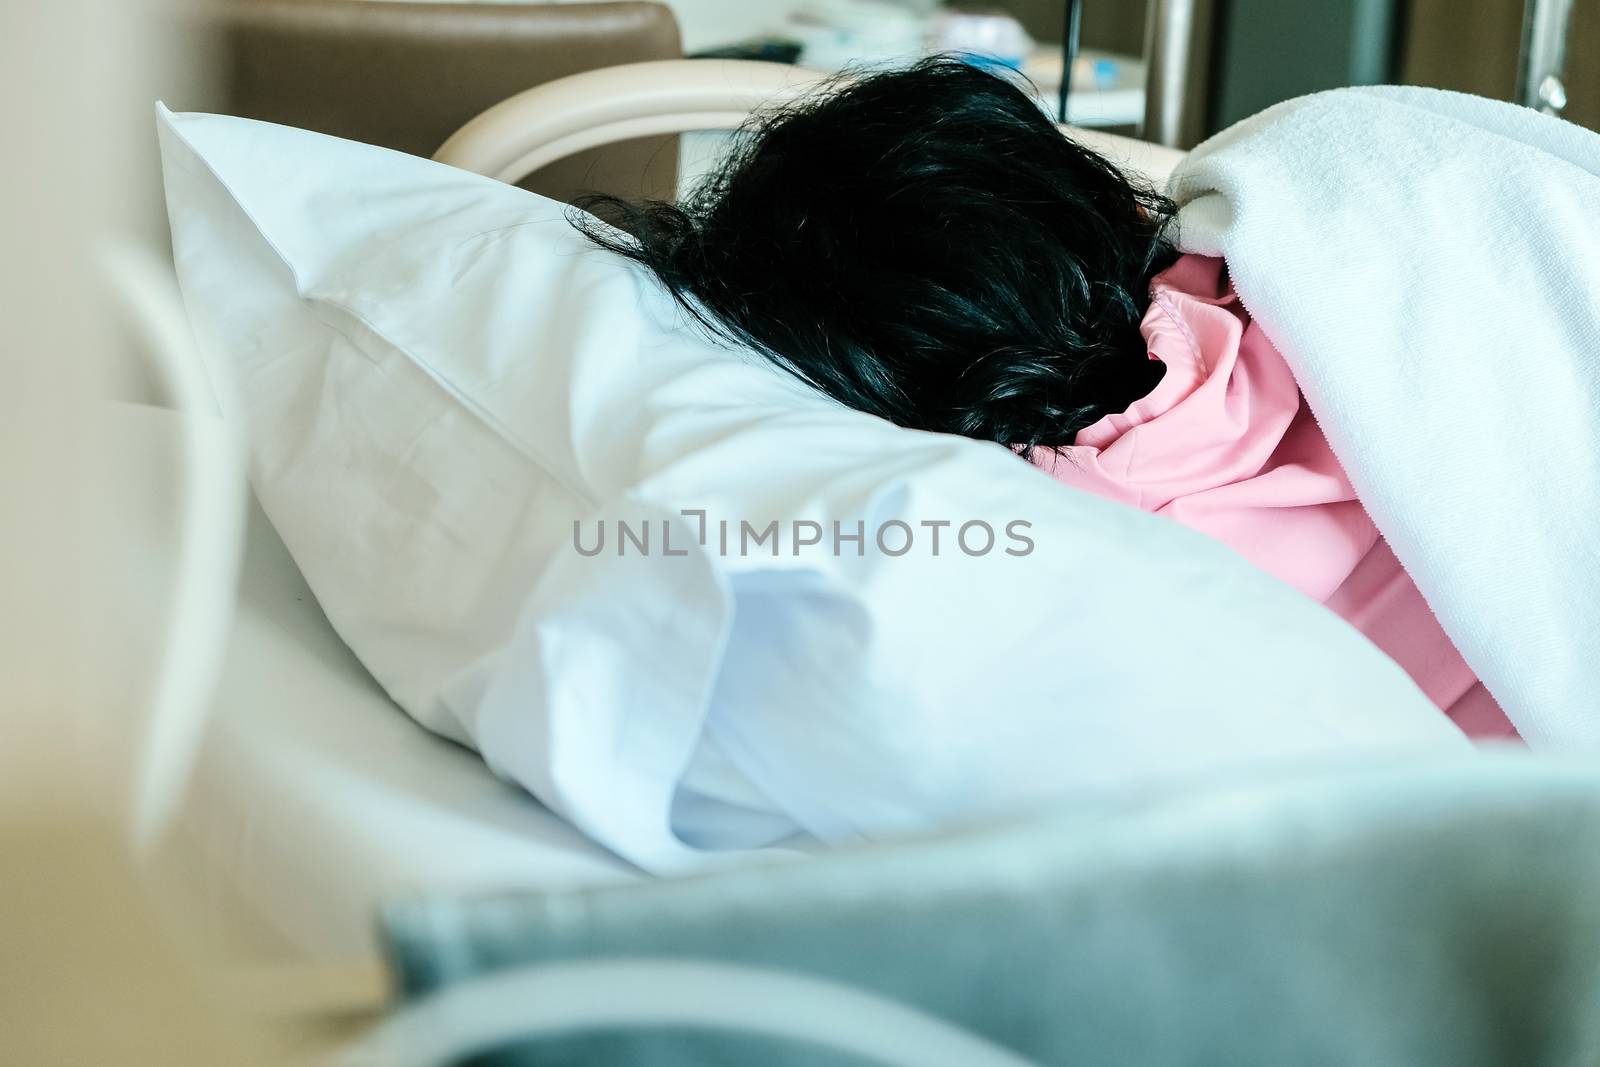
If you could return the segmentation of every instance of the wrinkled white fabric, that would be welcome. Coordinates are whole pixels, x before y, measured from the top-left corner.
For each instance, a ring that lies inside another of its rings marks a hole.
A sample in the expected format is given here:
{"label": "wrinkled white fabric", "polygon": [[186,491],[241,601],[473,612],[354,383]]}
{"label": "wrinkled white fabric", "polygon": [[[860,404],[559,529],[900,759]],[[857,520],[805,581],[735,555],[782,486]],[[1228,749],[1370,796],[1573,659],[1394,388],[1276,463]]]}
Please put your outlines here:
{"label": "wrinkled white fabric", "polygon": [[1240,298],[1287,361],[1364,505],[1461,653],[1530,745],[1544,748],[1600,745],[1600,274],[1600,134],[1510,104],[1428,89],[1386,87],[1335,91],[1282,103],[1197,147],[1172,178],[1186,250],[1225,257]]}
{"label": "wrinkled white fabric", "polygon": [[[1463,746],[1464,741],[1399,670],[1339,619],[1210,540],[1151,515],[1067,490],[1000,447],[904,430],[829,402],[752,356],[716,347],[680,325],[665,296],[624,261],[588,246],[551,201],[415,157],[243,119],[162,114],[161,133],[178,271],[202,348],[234,365],[251,440],[254,489],[336,629],[398,703],[427,727],[476,747],[490,764],[609,848],[651,871],[683,870],[758,842],[773,825],[836,841],[924,829],[1140,783],[1198,779],[1268,764],[1333,763],[1383,750]],[[995,548],[973,556],[959,548],[959,526],[981,519],[996,532]],[[650,524],[651,551],[617,550],[617,520]],[[781,543],[739,551],[741,521],[760,531],[778,521]],[[707,818],[699,802],[754,809],[754,821]],[[575,522],[589,544],[602,519],[613,536],[593,557],[574,545]],[[1024,521],[1033,551],[1008,555],[1010,523]],[[823,545],[799,546],[794,522],[816,522]],[[937,552],[924,523],[948,522]]]}

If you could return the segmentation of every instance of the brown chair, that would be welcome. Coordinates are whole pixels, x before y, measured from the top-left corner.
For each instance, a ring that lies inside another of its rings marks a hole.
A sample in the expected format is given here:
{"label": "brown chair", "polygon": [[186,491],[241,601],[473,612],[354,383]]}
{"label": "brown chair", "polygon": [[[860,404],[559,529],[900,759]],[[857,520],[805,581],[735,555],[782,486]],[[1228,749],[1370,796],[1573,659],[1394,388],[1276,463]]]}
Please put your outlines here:
{"label": "brown chair", "polygon": [[[682,56],[676,20],[663,4],[644,2],[563,3],[413,2],[406,0],[236,0],[224,9],[221,39],[223,109],[233,114],[296,126],[429,157],[452,132],[487,107],[530,87],[576,73],[612,65]],[[565,201],[586,191],[631,196],[671,197],[677,173],[677,138],[657,135],[598,148],[549,165],[519,182],[524,187]]]}

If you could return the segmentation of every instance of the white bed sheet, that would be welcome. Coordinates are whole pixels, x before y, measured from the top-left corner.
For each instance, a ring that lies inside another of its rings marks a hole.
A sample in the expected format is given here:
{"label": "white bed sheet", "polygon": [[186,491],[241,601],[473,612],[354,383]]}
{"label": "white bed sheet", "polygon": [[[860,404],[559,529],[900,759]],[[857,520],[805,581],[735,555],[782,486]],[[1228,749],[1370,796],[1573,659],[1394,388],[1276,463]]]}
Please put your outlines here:
{"label": "white bed sheet", "polygon": [[[381,897],[410,889],[555,888],[639,878],[639,871],[588,840],[522,790],[494,778],[476,755],[428,733],[393,705],[330,627],[279,537],[252,502],[239,608],[211,722],[182,808],[156,864],[157,879],[196,909],[207,933],[233,956],[328,959],[369,956],[375,949],[375,907]],[[161,601],[170,569],[177,415],[157,409],[129,407],[117,416],[126,498],[116,504],[134,573],[127,604]],[[1181,153],[1076,130],[1092,146],[1163,180]],[[121,655],[131,661],[157,652],[148,612],[126,629]]]}
{"label": "white bed sheet", "polygon": [[[639,878],[635,869],[590,842],[520,789],[493,777],[475,754],[427,733],[390,702],[330,627],[277,534],[252,501],[238,613],[213,713],[185,801],[155,864],[157,880],[196,910],[208,937],[234,955],[286,959],[342,959],[373,954],[376,904],[385,894],[412,889],[574,886]],[[172,489],[161,479],[175,468],[176,414],[131,406],[117,415],[120,463],[128,466],[117,511],[127,520],[119,532],[140,564],[139,597],[159,597],[171,543]]]}

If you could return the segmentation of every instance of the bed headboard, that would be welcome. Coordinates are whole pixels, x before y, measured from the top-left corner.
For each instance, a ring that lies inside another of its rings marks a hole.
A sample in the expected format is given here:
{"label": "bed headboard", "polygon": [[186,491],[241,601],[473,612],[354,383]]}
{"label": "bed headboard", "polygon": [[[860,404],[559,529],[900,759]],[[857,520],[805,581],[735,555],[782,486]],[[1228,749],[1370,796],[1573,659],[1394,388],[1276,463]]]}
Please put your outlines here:
{"label": "bed headboard", "polygon": [[[234,0],[222,15],[223,109],[233,114],[300,127],[424,156],[430,155],[455,129],[489,106],[531,87],[600,67],[682,56],[677,24],[666,5],[644,2],[567,3],[415,2],[408,0]],[[563,200],[579,192],[599,191],[632,197],[669,194],[676,181],[676,138],[659,136],[618,143],[571,157],[530,176],[523,186]]]}

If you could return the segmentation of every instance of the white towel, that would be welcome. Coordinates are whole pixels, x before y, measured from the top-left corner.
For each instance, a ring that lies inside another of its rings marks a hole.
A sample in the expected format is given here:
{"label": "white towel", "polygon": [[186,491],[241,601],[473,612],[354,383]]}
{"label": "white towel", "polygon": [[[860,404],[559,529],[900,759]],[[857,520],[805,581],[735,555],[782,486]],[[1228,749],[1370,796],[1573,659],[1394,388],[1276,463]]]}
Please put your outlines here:
{"label": "white towel", "polygon": [[1365,506],[1463,654],[1530,744],[1547,748],[1600,745],[1600,135],[1512,105],[1432,90],[1388,87],[1342,90],[1289,101],[1232,128],[1198,147],[1172,179],[1184,250],[1225,257],[1240,297],[1287,360]]}

